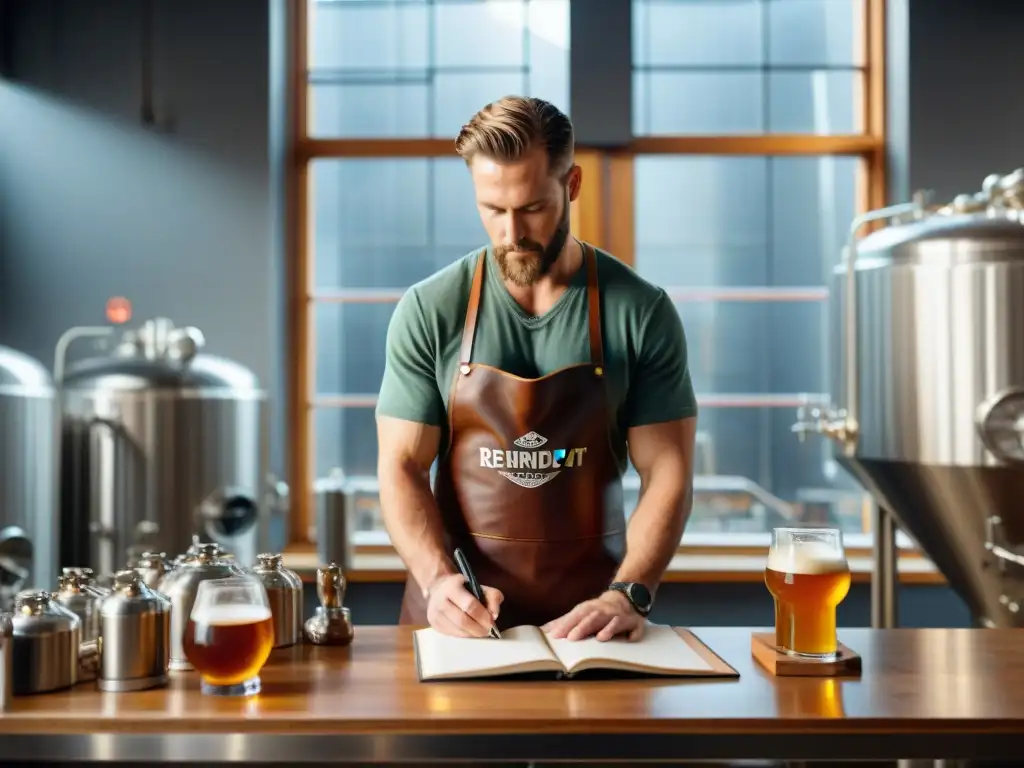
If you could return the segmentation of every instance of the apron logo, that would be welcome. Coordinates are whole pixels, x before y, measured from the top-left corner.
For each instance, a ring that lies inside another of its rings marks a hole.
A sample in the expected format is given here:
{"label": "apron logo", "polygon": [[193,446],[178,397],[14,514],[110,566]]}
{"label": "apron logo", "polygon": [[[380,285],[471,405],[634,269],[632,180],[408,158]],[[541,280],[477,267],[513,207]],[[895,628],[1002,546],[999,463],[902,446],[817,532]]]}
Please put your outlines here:
{"label": "apron logo", "polygon": [[532,431],[513,441],[516,446],[526,450],[507,450],[480,447],[480,467],[496,470],[510,481],[524,488],[536,488],[552,480],[564,469],[580,466],[583,461],[587,448],[536,450],[548,442],[546,438]]}

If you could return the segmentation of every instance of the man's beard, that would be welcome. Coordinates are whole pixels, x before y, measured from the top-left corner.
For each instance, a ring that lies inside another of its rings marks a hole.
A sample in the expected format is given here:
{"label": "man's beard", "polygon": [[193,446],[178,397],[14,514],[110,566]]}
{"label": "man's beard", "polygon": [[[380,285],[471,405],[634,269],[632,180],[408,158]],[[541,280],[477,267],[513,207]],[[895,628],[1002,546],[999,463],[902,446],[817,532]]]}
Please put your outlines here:
{"label": "man's beard", "polygon": [[548,273],[557,260],[569,237],[570,221],[570,214],[568,196],[566,196],[562,217],[548,244],[544,246],[535,241],[523,238],[517,244],[496,246],[494,252],[497,264],[504,279],[519,287],[528,287],[533,285],[542,277]]}

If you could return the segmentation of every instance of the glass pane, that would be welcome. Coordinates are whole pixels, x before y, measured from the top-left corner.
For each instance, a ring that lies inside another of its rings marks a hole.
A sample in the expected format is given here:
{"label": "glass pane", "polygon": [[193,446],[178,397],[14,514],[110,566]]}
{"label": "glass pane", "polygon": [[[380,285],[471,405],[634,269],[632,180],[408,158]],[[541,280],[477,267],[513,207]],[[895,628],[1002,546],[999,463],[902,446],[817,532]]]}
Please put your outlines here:
{"label": "glass pane", "polygon": [[855,67],[864,65],[859,43],[864,14],[863,0],[768,0],[769,65],[789,65]]}
{"label": "glass pane", "polygon": [[770,72],[660,71],[635,72],[633,78],[633,130],[636,135],[739,134],[779,133],[834,134],[852,133],[859,130],[855,107],[856,85],[861,77],[859,71],[849,70],[830,71],[820,70]]}
{"label": "glass pane", "polygon": [[633,73],[634,89],[640,80],[644,101],[633,114],[633,130],[636,135],[727,134],[763,133],[764,128],[764,100],[763,75],[759,72],[696,72],[651,71]]}
{"label": "glass pane", "polygon": [[310,66],[314,71],[324,69],[369,70],[377,71],[402,69],[411,70],[424,70],[430,65],[428,25],[429,10],[425,0],[418,2],[388,3],[330,2],[310,2]]}
{"label": "glass pane", "polygon": [[699,2],[639,2],[633,1],[634,46],[633,57],[634,67],[685,65],[713,66],[732,65],[751,65],[759,67],[764,60],[762,0],[719,0],[713,3]]}
{"label": "glass pane", "polygon": [[389,300],[371,303],[317,302],[316,307],[316,392],[327,395],[350,394],[376,394],[380,386],[384,368],[386,331],[397,300],[397,295]]}
{"label": "glass pane", "polygon": [[833,134],[853,134],[862,130],[855,105],[861,73],[855,70],[810,70],[799,72],[771,72],[768,76],[769,98],[769,131],[774,133]]}
{"label": "glass pane", "polygon": [[569,0],[491,0],[486,3],[447,0],[388,2],[343,1],[314,4],[310,19],[310,135],[320,137],[349,138],[453,138],[464,123],[484,104],[510,94],[536,95],[569,111]]}
{"label": "glass pane", "polygon": [[403,289],[487,242],[475,204],[469,172],[460,157],[443,158],[394,158],[322,159],[312,162],[315,286],[319,289]]}
{"label": "glass pane", "polygon": [[524,67],[524,38],[528,32],[526,26],[526,7],[518,0],[485,3],[447,2],[440,0],[434,5],[434,35],[435,65],[439,67],[453,67],[478,68],[501,67],[517,69]]}
{"label": "glass pane", "polygon": [[686,300],[687,291],[664,286],[678,297],[676,304],[686,330],[689,362],[695,390],[700,393],[733,395],[753,393],[759,396],[808,392],[815,393],[825,390],[825,362],[821,355],[826,338],[827,322],[826,294],[822,292],[813,300],[786,302],[777,301],[768,290],[752,295],[764,297],[760,302],[751,297],[740,300],[716,299],[713,291],[706,291],[704,299]]}
{"label": "glass pane", "polygon": [[377,444],[374,411],[372,407],[343,409],[330,407],[318,407],[315,412],[315,469],[317,478],[327,476],[333,468],[340,468],[348,475],[376,476]]}
{"label": "glass pane", "polygon": [[827,286],[831,270],[839,261],[847,227],[855,214],[857,158],[841,157],[728,157],[646,156],[634,161],[636,267],[642,275],[664,287],[675,300],[688,335],[690,368],[696,390],[705,404],[701,412],[702,460],[710,473],[741,475],[789,502],[851,487],[848,478],[837,478],[825,447],[798,443],[790,430],[801,393],[821,393],[827,390],[828,341]]}
{"label": "glass pane", "polygon": [[330,83],[310,86],[309,99],[309,129],[311,135],[370,136],[380,138],[421,138],[429,133],[429,104],[430,90],[426,84],[403,84],[391,79],[376,83],[371,80],[359,83],[354,81],[348,84]]}
{"label": "glass pane", "polygon": [[857,88],[860,83],[862,0],[633,0],[633,130],[635,135],[715,135],[772,133],[825,134],[853,133],[862,130],[856,110]]}

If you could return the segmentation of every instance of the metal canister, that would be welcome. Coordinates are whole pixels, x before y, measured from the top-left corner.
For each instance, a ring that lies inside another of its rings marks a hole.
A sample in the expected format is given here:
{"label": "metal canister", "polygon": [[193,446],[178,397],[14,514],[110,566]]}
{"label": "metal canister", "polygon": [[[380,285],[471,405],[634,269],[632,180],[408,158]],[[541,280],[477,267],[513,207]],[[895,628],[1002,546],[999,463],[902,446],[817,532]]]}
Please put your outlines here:
{"label": "metal canister", "polygon": [[171,601],[162,594],[148,587],[134,568],[115,573],[113,591],[101,604],[99,612],[103,639],[97,685],[100,690],[121,692],[143,690],[167,684],[169,666]]}
{"label": "metal canister", "polygon": [[65,573],[59,579],[57,593],[53,596],[57,602],[77,615],[81,621],[81,642],[89,642],[99,639],[100,633],[98,607],[106,593],[91,583],[91,578],[86,574],[70,569],[65,569]]}
{"label": "metal canister", "polygon": [[13,693],[13,624],[11,615],[7,613],[0,613],[0,713],[8,710],[12,707]]}
{"label": "metal canister", "polygon": [[45,591],[30,591],[17,594],[13,619],[14,695],[36,694],[71,687],[78,681],[81,623],[77,615],[52,599],[50,593]]}
{"label": "metal canister", "polygon": [[245,575],[245,571],[233,562],[223,559],[221,547],[214,543],[194,543],[195,553],[190,555],[183,563],[166,574],[158,585],[158,591],[171,600],[171,640],[169,669],[176,671],[190,670],[194,668],[186,656],[183,643],[186,627],[190,618],[199,583],[205,580]]}
{"label": "metal canister", "polygon": [[301,639],[302,623],[302,599],[303,595],[301,579],[292,571],[283,567],[281,554],[259,554],[252,571],[265,587],[273,618],[275,637],[274,648],[280,648],[295,645]]}
{"label": "metal canister", "polygon": [[168,565],[166,553],[144,552],[135,564],[134,568],[139,574],[144,584],[151,589],[157,589],[160,582],[163,577],[170,569]]}
{"label": "metal canister", "polygon": [[339,564],[346,571],[352,567],[353,547],[352,533],[355,527],[354,513],[351,508],[352,498],[350,491],[350,484],[340,469],[335,469],[326,477],[318,479],[314,484],[316,535],[318,559],[322,562]]}

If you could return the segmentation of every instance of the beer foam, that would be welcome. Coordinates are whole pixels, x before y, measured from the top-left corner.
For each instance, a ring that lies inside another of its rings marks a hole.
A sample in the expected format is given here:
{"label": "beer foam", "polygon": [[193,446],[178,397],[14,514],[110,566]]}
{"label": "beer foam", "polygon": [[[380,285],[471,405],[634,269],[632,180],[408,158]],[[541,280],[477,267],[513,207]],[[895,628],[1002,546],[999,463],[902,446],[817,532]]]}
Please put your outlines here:
{"label": "beer foam", "polygon": [[843,552],[827,545],[811,543],[803,545],[778,548],[769,552],[767,567],[776,572],[800,575],[819,575],[837,572],[848,569],[848,563]]}
{"label": "beer foam", "polygon": [[226,626],[248,624],[254,623],[270,619],[272,614],[268,607],[261,605],[231,604],[223,604],[203,608],[192,616],[193,623],[209,626]]}

